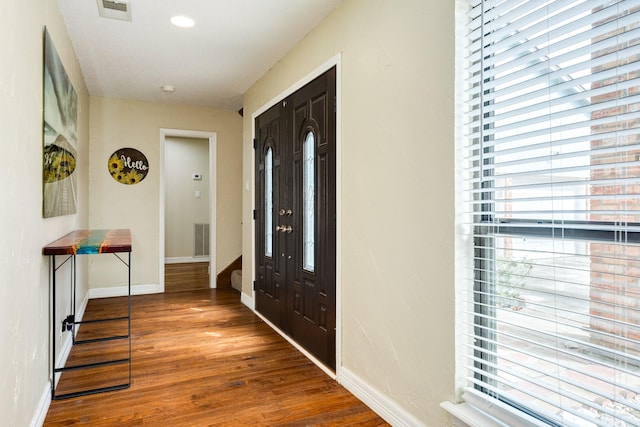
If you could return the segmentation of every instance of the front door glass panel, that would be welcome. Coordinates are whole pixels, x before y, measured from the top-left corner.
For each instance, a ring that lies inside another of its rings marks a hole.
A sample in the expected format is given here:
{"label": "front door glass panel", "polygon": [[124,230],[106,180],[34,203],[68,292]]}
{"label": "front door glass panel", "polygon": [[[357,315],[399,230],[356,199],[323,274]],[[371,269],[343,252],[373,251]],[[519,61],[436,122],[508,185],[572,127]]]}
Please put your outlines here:
{"label": "front door glass panel", "polygon": [[313,272],[315,267],[315,202],[315,139],[312,132],[308,132],[303,144],[303,241],[303,269]]}
{"label": "front door glass panel", "polygon": [[268,148],[265,157],[265,192],[264,196],[265,204],[265,224],[264,228],[265,232],[265,255],[272,258],[273,248],[273,153],[272,148]]}

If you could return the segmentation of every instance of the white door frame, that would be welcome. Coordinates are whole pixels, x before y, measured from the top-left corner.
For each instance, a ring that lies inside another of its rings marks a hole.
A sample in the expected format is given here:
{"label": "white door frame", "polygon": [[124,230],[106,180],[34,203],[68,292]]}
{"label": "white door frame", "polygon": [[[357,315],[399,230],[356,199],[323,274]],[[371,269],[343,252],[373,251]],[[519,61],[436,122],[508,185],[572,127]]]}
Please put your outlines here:
{"label": "white door frame", "polygon": [[[271,107],[335,66],[336,70],[336,336],[336,370],[334,374],[310,353],[256,311],[255,306],[255,289],[253,289],[250,301],[245,302],[255,313],[332,378],[337,379],[341,378],[342,358],[342,269],[341,261],[342,257],[341,249],[342,245],[342,205],[341,201],[342,187],[342,131],[341,118],[342,114],[341,95],[342,91],[341,74],[342,69],[340,52],[294,84],[270,100],[252,114],[251,119],[251,141],[255,140],[255,121],[257,117]],[[252,258],[251,273],[251,283],[255,283],[256,262],[255,251],[256,232],[255,227],[255,221],[252,221],[251,231],[252,235],[251,244]],[[252,211],[255,210],[255,152],[252,150],[251,178],[252,197],[251,201]]]}
{"label": "white door frame", "polygon": [[167,137],[179,137],[208,139],[209,143],[209,198],[210,202],[209,207],[210,224],[209,229],[210,245],[209,250],[210,282],[209,284],[210,288],[215,288],[217,276],[216,259],[216,208],[217,204],[216,195],[216,176],[217,154],[217,134],[214,132],[160,128],[160,186],[159,219],[159,281],[161,292],[165,290],[164,268],[165,260],[165,201],[166,181],[165,172],[165,146]]}

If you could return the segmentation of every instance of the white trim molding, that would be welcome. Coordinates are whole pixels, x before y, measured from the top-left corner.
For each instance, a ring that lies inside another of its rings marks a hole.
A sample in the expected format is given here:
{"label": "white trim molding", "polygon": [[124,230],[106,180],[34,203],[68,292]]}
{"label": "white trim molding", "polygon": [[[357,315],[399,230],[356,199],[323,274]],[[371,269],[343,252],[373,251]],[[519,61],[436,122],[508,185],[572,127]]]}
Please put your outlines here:
{"label": "white trim molding", "polygon": [[[35,415],[30,424],[30,427],[40,427],[44,425],[47,413],[51,403],[51,388],[52,380],[56,386],[61,376],[61,372],[56,374],[52,372],[51,375],[54,378],[51,378],[46,382],[44,390],[38,402]],[[64,339],[60,347],[60,351],[56,360],[56,367],[60,367],[65,365],[73,345],[72,339],[70,334],[65,334]],[[82,321],[89,299],[88,292],[75,312],[75,317],[76,321]],[[79,326],[75,331],[76,337],[79,330]]]}
{"label": "white trim molding", "polygon": [[[209,198],[210,202],[209,211],[210,236],[209,260],[211,272],[217,272],[216,258],[217,250],[216,218],[217,212],[217,133],[210,131],[203,131],[178,129],[160,128],[159,142],[160,152],[160,165],[164,165],[165,161],[165,145],[167,137],[182,137],[208,139],[209,143]],[[159,240],[159,262],[158,269],[160,290],[156,292],[164,292],[165,230],[165,194],[166,188],[164,167],[162,167],[160,174],[159,226],[158,234]],[[216,274],[210,274],[210,288],[215,288],[217,276]]]}
{"label": "white trim molding", "polygon": [[348,368],[342,367],[338,378],[338,382],[385,420],[393,426],[419,427],[425,425],[411,414],[401,407],[387,396],[376,389],[349,370]]}
{"label": "white trim molding", "polygon": [[457,427],[546,427],[548,424],[512,407],[503,402],[493,399],[487,398],[479,392],[468,388],[462,395],[463,402],[455,404],[447,401],[441,403],[440,406],[451,414],[453,423]]}
{"label": "white trim molding", "polygon": [[164,259],[164,263],[167,264],[193,263],[203,262],[207,262],[207,264],[210,260],[210,256],[206,256],[204,257],[169,257]]}
{"label": "white trim molding", "polygon": [[[89,299],[128,296],[128,289],[126,285],[122,286],[95,288],[89,288]],[[165,292],[159,284],[140,284],[138,285],[131,285],[131,295],[141,295],[159,293]]]}
{"label": "white trim molding", "polygon": [[485,414],[482,413],[464,402],[456,404],[448,401],[440,403],[440,407],[450,414],[453,426],[458,427],[504,427],[504,424],[499,423],[495,420],[490,418]]}
{"label": "white trim molding", "polygon": [[241,292],[241,303],[243,304],[253,311],[255,311],[255,301],[253,297],[243,292]]}
{"label": "white trim molding", "polygon": [[51,402],[51,382],[50,380],[46,382],[44,391],[42,393],[37,406],[35,414],[30,424],[30,427],[43,427]]}

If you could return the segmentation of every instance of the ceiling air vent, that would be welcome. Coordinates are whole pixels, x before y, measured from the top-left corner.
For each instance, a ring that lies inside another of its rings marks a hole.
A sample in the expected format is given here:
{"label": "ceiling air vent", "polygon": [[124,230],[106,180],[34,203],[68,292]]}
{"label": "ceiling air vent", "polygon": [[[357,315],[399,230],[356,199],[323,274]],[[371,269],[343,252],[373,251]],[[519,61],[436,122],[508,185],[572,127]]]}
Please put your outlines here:
{"label": "ceiling air vent", "polygon": [[129,21],[131,21],[131,6],[128,2],[121,0],[97,0],[99,14],[101,17]]}

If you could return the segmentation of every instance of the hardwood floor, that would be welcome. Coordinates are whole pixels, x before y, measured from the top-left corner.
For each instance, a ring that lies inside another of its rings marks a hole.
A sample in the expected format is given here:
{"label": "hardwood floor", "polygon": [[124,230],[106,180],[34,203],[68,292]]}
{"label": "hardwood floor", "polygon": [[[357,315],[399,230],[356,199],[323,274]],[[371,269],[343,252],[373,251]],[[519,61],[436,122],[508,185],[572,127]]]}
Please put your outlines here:
{"label": "hardwood floor", "polygon": [[[217,290],[213,289],[132,297],[132,386],[124,390],[52,401],[44,426],[88,425],[93,426],[340,426],[382,426],[388,424],[306,358],[240,303],[239,293],[232,289]],[[126,308],[126,298],[107,298],[90,301],[85,313],[85,320],[113,314]],[[57,387],[74,388],[74,380],[62,379]],[[101,380],[100,373],[77,381]],[[69,360],[77,357],[75,345]],[[126,369],[120,366],[120,374]],[[109,378],[113,374],[101,374]]]}
{"label": "hardwood floor", "polygon": [[165,264],[165,292],[172,292],[199,289],[209,289],[209,262],[195,262],[193,263],[181,263]]}

